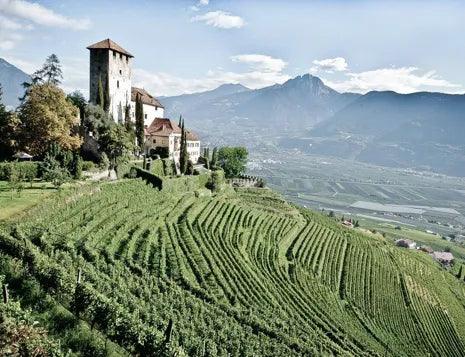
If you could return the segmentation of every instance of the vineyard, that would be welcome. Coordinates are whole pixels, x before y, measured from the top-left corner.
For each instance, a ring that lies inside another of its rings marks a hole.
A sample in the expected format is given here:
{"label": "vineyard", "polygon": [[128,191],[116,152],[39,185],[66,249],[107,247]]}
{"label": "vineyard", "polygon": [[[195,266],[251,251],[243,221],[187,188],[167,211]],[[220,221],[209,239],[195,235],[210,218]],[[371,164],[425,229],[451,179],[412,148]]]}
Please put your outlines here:
{"label": "vineyard", "polygon": [[[114,346],[113,353],[144,356],[183,353],[190,356],[291,356],[314,355],[465,356],[465,284],[420,252],[403,250],[379,238],[366,236],[341,226],[329,217],[293,206],[271,191],[264,189],[241,189],[210,195],[194,192],[178,193],[160,192],[138,179],[88,186],[73,193],[51,199],[31,212],[28,220],[2,227],[0,233],[0,273],[9,284],[11,299],[23,300],[22,304],[38,311],[37,304],[24,298],[24,279],[31,280],[54,302],[76,317],[98,335],[105,349]],[[74,352],[85,354],[79,346],[68,344]]]}

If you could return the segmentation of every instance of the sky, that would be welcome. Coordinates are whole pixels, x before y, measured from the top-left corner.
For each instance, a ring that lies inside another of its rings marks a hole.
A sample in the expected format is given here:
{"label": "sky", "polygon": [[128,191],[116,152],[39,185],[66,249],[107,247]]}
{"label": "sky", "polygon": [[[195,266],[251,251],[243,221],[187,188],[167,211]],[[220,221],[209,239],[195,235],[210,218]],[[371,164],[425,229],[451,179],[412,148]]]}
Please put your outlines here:
{"label": "sky", "polygon": [[212,89],[224,83],[240,83],[253,89],[283,82],[298,75],[309,73],[319,77],[329,86],[339,91],[365,93],[371,90],[392,90],[402,93],[421,91],[438,91],[450,93],[465,93],[465,1],[409,1],[373,1],[351,0],[302,1],[254,0],[139,0],[126,1],[112,0],[42,0],[0,0],[0,56],[28,73],[38,69],[49,54],[56,53],[63,64],[64,79],[62,86],[65,91],[79,90],[88,94],[89,56],[86,46],[107,38],[112,39],[135,56],[133,64],[133,85],[143,87],[158,96],[197,92]]}

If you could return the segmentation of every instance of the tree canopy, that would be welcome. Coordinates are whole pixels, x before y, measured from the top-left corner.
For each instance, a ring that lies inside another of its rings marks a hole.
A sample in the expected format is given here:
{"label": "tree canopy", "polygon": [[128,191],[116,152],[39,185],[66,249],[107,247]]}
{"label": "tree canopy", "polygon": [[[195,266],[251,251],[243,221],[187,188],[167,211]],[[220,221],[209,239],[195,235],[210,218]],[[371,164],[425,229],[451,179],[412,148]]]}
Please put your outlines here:
{"label": "tree canopy", "polygon": [[229,178],[238,176],[244,173],[246,169],[247,160],[248,156],[248,150],[244,147],[223,147],[218,150],[218,165],[225,171],[225,176]]}
{"label": "tree canopy", "polygon": [[41,156],[52,142],[56,142],[62,149],[73,150],[78,149],[81,144],[81,138],[75,133],[78,123],[78,108],[73,105],[66,97],[65,93],[59,88],[53,84],[45,83],[47,84],[38,84],[30,86],[25,100],[19,108],[20,130],[20,143],[21,147],[32,155],[37,156]]}
{"label": "tree canopy", "polygon": [[0,85],[0,160],[8,159],[15,153],[16,141],[16,137],[19,121],[15,113],[7,110],[5,106],[2,102],[2,97],[3,93],[1,83]]}

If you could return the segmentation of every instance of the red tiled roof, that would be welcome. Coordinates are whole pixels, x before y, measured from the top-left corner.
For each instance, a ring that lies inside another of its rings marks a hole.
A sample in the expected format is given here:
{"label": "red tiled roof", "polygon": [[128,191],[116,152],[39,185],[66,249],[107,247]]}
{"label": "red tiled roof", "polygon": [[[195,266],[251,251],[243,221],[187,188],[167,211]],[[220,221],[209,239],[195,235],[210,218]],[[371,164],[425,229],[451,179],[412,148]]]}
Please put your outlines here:
{"label": "red tiled roof", "polygon": [[135,87],[131,87],[131,101],[135,102],[138,94],[141,96],[142,103],[145,104],[154,106],[160,108],[164,108],[162,104],[154,97],[146,91],[143,89]]}
{"label": "red tiled roof", "polygon": [[[177,134],[181,134],[181,129],[176,122],[168,118],[155,118],[146,130],[146,135],[168,136],[173,133]],[[186,131],[187,139],[189,141],[199,141],[198,136],[194,133],[190,131]]]}
{"label": "red tiled roof", "polygon": [[194,133],[189,131],[187,131],[186,135],[186,139],[189,141],[199,141],[199,140],[198,136]]}
{"label": "red tiled roof", "polygon": [[176,133],[181,134],[181,128],[173,121],[167,118],[155,118],[152,122],[147,129],[148,134],[151,135],[167,136],[171,134],[172,133]]}
{"label": "red tiled roof", "polygon": [[86,48],[90,50],[95,49],[107,49],[115,51],[121,53],[130,57],[134,57],[133,55],[124,49],[116,43],[110,39],[106,39],[91,45]]}

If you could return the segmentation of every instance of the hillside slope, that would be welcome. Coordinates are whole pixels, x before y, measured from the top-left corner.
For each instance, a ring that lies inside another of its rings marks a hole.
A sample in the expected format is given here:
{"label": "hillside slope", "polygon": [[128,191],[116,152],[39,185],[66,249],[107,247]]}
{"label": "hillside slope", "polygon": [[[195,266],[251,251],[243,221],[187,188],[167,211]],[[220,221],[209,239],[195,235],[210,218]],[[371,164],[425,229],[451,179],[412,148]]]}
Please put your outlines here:
{"label": "hillside slope", "polygon": [[30,81],[30,77],[25,73],[18,68],[1,58],[0,59],[0,83],[3,88],[3,97],[2,101],[6,106],[11,107],[15,107],[19,105],[19,98],[23,96],[24,92],[23,83]]}
{"label": "hillside slope", "polygon": [[[10,283],[12,299],[22,299],[25,305],[31,300],[11,277],[12,272],[24,271],[35,279],[50,296],[131,354],[158,355],[167,342],[192,356],[261,355],[289,356],[323,354],[415,356],[419,355],[450,356],[465,356],[465,285],[421,252],[403,250],[375,237],[369,237],[344,228],[330,218],[290,205],[270,190],[229,191],[212,196],[189,193],[161,193],[137,179],[83,188],[70,196],[60,197],[37,208],[27,221],[3,228],[0,238],[1,272]],[[76,284],[78,268],[82,268],[82,283]]]}

